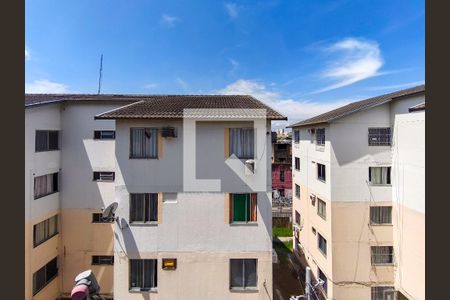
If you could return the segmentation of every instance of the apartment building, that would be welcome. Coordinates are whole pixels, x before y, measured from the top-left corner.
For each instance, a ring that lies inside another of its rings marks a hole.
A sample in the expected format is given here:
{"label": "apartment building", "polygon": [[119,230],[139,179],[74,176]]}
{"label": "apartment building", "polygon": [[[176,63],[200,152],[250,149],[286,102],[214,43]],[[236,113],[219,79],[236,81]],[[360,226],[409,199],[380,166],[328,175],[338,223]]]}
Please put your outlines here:
{"label": "apartment building", "polygon": [[272,143],[272,186],[273,192],[275,196],[280,197],[292,198],[292,170],[291,165],[292,147],[291,142],[287,141],[276,141]]}
{"label": "apartment building", "polygon": [[[324,281],[322,292],[327,299],[393,299],[400,296],[399,290],[409,299],[424,299],[424,167],[424,141],[423,136],[424,120],[423,113],[410,113],[425,101],[425,85],[352,103],[342,107],[290,126],[293,130],[293,209],[295,252],[311,267],[314,277]],[[418,136],[417,145],[413,142],[415,131]],[[414,243],[416,250],[408,252]],[[419,154],[418,162],[413,158]],[[413,192],[415,197],[409,197]]]}
{"label": "apartment building", "polygon": [[[103,295],[120,299],[272,299],[270,136],[271,120],[287,119],[251,96],[150,96],[110,95],[26,95],[25,103],[26,111],[26,252],[25,283],[26,299],[53,299],[70,293],[75,275],[90,268],[96,276]],[[114,221],[101,219],[101,210],[114,202],[118,203]],[[185,123],[185,109],[194,110],[195,123]],[[265,180],[257,182],[254,178],[262,174]],[[218,189],[205,188],[218,182]],[[200,187],[192,186],[192,182],[201,182]],[[265,115],[248,113],[254,110]],[[193,143],[195,150],[186,148]]]}

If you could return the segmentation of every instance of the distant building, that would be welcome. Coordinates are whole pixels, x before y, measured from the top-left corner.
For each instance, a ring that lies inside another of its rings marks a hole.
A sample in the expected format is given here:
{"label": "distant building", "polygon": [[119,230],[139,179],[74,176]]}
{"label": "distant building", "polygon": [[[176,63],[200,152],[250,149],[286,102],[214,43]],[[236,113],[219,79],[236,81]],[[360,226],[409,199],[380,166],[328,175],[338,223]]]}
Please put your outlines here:
{"label": "distant building", "polygon": [[292,198],[292,168],[291,164],[292,158],[292,147],[291,143],[287,142],[280,142],[276,141],[272,143],[272,187],[273,193],[275,198],[281,197]]}
{"label": "distant building", "polygon": [[345,300],[350,299],[377,300],[406,299],[425,299],[424,261],[425,219],[424,170],[425,85],[412,88],[353,103],[290,126],[293,130],[293,218],[295,225],[295,253],[304,257],[315,277],[324,280],[323,293],[327,299]]}

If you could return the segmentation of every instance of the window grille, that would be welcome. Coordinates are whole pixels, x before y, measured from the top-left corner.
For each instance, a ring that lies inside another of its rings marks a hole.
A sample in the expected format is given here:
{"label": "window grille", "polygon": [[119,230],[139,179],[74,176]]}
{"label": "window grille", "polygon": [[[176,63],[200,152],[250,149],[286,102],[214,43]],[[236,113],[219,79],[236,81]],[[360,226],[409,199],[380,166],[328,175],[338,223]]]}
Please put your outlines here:
{"label": "window grille", "polygon": [[325,145],[325,128],[319,128],[317,129],[316,130],[316,145]]}
{"label": "window grille", "polygon": [[368,142],[369,146],[382,146],[387,145],[387,146],[391,145],[391,141],[392,137],[391,134],[391,130],[390,126],[385,128],[369,128],[368,131]]}
{"label": "window grille", "polygon": [[148,291],[157,288],[157,259],[130,259],[129,262],[130,274],[129,287],[130,291]]}
{"label": "window grille", "polygon": [[393,247],[391,246],[372,246],[371,249],[371,259],[372,265],[383,264],[392,264],[393,262]]}
{"label": "window grille", "polygon": [[374,207],[370,207],[370,220],[371,224],[377,225],[382,224],[392,224],[392,207],[390,206],[372,206]]}

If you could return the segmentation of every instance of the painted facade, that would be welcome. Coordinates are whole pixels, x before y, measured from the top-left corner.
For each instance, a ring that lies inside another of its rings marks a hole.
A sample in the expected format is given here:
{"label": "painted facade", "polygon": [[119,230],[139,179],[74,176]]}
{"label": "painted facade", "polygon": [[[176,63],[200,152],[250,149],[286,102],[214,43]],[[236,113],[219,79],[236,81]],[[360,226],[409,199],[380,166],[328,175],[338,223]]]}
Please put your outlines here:
{"label": "painted facade", "polygon": [[[412,117],[407,108],[425,101],[424,93],[405,97],[342,117],[331,122],[295,128],[301,133],[299,143],[293,142],[293,164],[296,157],[300,158],[300,170],[293,170],[293,220],[297,220],[294,233],[296,253],[304,258],[311,268],[315,278],[319,278],[319,270],[327,280],[325,295],[327,299],[376,299],[371,296],[376,287],[388,287],[398,290],[415,283],[415,295],[408,299],[424,299],[421,288],[424,284],[423,278],[414,271],[407,274],[406,270],[419,270],[423,265],[415,266],[405,247],[417,242],[421,245],[417,250],[420,262],[423,256],[424,219],[413,226],[412,220],[417,220],[418,213],[409,213],[407,207],[399,208],[396,195],[399,189],[396,171],[399,161],[396,154],[397,136],[391,146],[370,146],[368,142],[368,128],[389,127],[393,129],[395,135],[404,136],[404,131],[414,131],[413,127],[406,129],[398,129],[405,127],[400,120]],[[391,167],[391,184],[374,185],[370,182],[369,167]],[[390,223],[377,225],[371,222],[371,207],[388,206],[392,207],[392,219]],[[393,262],[372,264],[371,247],[388,246],[393,247]],[[423,175],[410,174],[408,186],[402,186],[405,191],[413,182],[420,183],[415,189],[420,190],[412,201],[424,203],[424,194],[422,189]],[[320,146],[316,141],[316,131],[323,128],[325,132],[325,144]],[[326,240],[325,254],[320,248],[319,235]],[[410,148],[411,153],[421,152],[423,144]],[[325,170],[325,178],[319,178],[319,163]],[[398,214],[404,214],[403,229],[398,223]],[[402,154],[407,159],[406,166],[410,163],[411,154]],[[398,236],[403,237],[403,246],[398,240]],[[420,233],[418,237],[414,236],[418,228]],[[294,191],[300,189],[298,196]],[[424,166],[420,159],[419,166]]]}

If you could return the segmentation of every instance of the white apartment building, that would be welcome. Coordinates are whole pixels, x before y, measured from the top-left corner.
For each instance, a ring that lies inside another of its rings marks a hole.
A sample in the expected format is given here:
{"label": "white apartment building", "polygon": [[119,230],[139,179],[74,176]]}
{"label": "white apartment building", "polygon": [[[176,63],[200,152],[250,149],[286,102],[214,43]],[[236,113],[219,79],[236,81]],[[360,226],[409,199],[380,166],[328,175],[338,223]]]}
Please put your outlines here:
{"label": "white apartment building", "polygon": [[324,280],[323,294],[328,299],[397,299],[424,299],[424,113],[410,112],[425,102],[424,85],[356,102],[292,125],[293,131],[293,210],[295,251],[311,267],[314,277]]}
{"label": "white apartment building", "polygon": [[[90,268],[97,277],[103,296],[118,299],[272,299],[271,179],[270,175],[271,141],[270,132],[271,120],[287,119],[251,96],[141,96],[119,95],[26,95],[25,103],[26,125],[25,256],[25,283],[26,299],[52,299],[69,294],[73,286],[75,275]],[[206,109],[216,114],[219,109],[237,110],[248,117],[222,116],[209,115],[195,123],[196,135],[184,131],[183,112],[185,108],[201,110]],[[193,170],[195,178],[205,182],[220,180],[220,189],[216,191],[185,189],[186,161],[195,161]],[[254,160],[255,172],[242,177],[229,166],[243,164],[250,159]],[[116,221],[106,221],[101,218],[102,209],[117,201]],[[252,121],[245,112],[252,109],[264,110],[264,121]],[[265,180],[255,188],[246,180],[264,171]],[[186,158],[184,148],[188,140],[194,140],[196,153]],[[256,122],[264,127],[255,130]],[[262,159],[258,154],[262,152],[267,154]]]}

